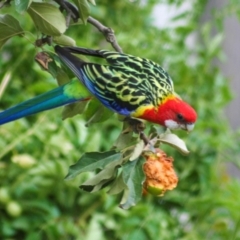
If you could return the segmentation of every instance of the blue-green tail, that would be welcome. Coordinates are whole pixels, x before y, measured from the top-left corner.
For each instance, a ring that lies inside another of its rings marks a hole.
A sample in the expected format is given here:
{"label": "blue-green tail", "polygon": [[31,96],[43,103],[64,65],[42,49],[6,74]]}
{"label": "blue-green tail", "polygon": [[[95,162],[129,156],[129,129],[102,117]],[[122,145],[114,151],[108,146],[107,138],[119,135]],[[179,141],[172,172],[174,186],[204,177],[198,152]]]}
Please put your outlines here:
{"label": "blue-green tail", "polygon": [[34,98],[21,103],[0,113],[0,125],[16,120],[20,118],[41,112],[47,110],[62,106],[71,103],[82,100],[87,100],[86,96],[78,94],[77,96],[75,95],[68,94],[69,91],[66,91],[71,83],[64,85],[57,88]]}

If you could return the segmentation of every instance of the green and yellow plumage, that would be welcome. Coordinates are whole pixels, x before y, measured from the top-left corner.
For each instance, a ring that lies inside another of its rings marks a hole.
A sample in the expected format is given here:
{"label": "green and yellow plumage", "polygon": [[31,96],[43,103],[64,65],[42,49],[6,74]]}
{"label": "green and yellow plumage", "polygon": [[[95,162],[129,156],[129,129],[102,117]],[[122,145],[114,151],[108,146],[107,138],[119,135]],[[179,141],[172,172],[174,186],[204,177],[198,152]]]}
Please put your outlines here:
{"label": "green and yellow plumage", "polygon": [[[107,106],[120,113],[125,115],[135,111],[140,106],[145,106],[149,105],[157,107],[168,97],[173,95],[173,84],[171,79],[167,73],[157,64],[147,59],[132,56],[103,50],[95,51],[94,54],[100,57],[105,58],[110,65],[104,65],[82,62],[79,64],[80,59],[73,56],[68,52],[62,52],[63,48],[56,47],[56,50],[60,57],[72,70],[79,79],[81,79],[86,86],[91,92],[95,96]],[[90,53],[88,49],[81,49],[81,54],[93,55],[92,49]],[[75,48],[68,48],[69,51],[75,50]]]}

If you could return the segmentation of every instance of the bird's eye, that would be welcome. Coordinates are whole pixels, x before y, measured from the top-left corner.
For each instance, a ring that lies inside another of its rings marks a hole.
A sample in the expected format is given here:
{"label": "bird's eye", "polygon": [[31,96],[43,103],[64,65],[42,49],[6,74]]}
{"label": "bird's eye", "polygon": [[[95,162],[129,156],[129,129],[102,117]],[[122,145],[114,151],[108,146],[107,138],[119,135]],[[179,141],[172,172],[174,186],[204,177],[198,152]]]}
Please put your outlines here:
{"label": "bird's eye", "polygon": [[177,119],[180,121],[184,121],[184,119],[183,115],[178,113],[177,115]]}

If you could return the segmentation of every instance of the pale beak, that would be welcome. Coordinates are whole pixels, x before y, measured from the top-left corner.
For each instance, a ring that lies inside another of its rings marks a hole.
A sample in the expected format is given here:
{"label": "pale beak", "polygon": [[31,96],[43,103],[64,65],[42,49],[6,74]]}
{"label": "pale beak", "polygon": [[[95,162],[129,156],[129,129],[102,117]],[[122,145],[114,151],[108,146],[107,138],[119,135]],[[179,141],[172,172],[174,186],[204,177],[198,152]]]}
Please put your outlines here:
{"label": "pale beak", "polygon": [[187,124],[185,125],[185,129],[186,129],[188,133],[194,129],[194,125],[192,122],[191,124]]}

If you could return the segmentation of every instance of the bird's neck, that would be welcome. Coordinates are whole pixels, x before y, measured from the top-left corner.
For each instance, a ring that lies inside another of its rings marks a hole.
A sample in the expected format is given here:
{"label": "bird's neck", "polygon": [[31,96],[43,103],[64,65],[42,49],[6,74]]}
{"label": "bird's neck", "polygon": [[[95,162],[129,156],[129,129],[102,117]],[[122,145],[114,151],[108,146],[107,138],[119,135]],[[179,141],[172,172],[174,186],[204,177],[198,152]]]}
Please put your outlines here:
{"label": "bird's neck", "polygon": [[140,118],[146,120],[150,122],[156,123],[164,126],[165,125],[165,121],[168,116],[169,105],[173,105],[176,104],[177,101],[182,101],[174,95],[171,95],[167,97],[157,106],[150,105],[144,106],[142,106],[138,108],[133,116],[134,117]]}

